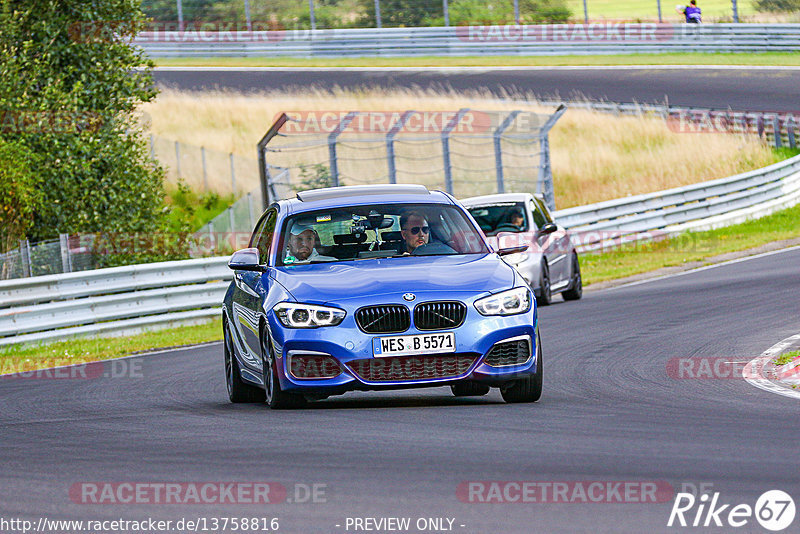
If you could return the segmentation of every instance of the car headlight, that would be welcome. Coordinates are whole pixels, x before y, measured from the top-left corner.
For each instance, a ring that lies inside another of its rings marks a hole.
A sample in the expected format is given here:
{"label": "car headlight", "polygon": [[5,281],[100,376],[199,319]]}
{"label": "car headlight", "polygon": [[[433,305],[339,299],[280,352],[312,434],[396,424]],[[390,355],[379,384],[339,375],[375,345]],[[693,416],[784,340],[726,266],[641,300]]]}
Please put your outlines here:
{"label": "car headlight", "polygon": [[274,306],[273,310],[280,321],[285,326],[291,328],[314,328],[328,326],[334,326],[340,324],[346,315],[346,311],[336,308],[316,305],[297,303],[282,302]]}
{"label": "car headlight", "polygon": [[518,314],[528,312],[531,307],[531,298],[529,289],[525,287],[519,287],[513,289],[501,292],[475,301],[474,305],[478,312],[485,316],[508,315]]}

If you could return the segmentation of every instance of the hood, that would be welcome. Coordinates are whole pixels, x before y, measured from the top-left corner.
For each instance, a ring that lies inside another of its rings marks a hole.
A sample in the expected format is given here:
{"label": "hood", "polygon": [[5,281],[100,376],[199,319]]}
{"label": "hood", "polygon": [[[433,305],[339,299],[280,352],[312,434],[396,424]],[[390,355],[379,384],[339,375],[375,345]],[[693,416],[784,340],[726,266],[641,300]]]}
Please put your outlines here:
{"label": "hood", "polygon": [[469,293],[476,295],[483,293],[492,293],[511,288],[515,282],[515,270],[494,254],[452,256],[406,257],[286,266],[273,269],[272,276],[300,302],[320,304],[339,302],[354,299],[361,299],[388,294],[401,295],[406,292],[430,293],[437,292]]}

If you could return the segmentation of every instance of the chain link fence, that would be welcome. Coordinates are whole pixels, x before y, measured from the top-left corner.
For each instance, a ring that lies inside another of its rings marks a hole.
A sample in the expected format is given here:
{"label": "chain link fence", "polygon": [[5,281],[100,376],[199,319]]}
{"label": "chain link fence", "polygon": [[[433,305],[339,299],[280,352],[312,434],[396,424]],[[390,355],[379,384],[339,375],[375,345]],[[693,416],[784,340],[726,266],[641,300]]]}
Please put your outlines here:
{"label": "chain link fence", "polygon": [[269,201],[288,197],[296,190],[335,186],[383,183],[416,183],[435,189],[442,189],[459,198],[496,193],[526,192],[543,194],[551,209],[555,209],[549,150],[548,132],[567,108],[561,105],[552,115],[523,111],[481,111],[464,108],[456,111],[421,112],[412,110],[392,112],[288,112],[281,115],[259,144],[265,197]]}
{"label": "chain link fence", "polygon": [[69,236],[63,233],[58,239],[48,240],[32,244],[27,240],[20,241],[19,247],[4,254],[0,254],[0,280],[90,270],[97,267],[97,262],[92,248],[93,235],[79,236]]}

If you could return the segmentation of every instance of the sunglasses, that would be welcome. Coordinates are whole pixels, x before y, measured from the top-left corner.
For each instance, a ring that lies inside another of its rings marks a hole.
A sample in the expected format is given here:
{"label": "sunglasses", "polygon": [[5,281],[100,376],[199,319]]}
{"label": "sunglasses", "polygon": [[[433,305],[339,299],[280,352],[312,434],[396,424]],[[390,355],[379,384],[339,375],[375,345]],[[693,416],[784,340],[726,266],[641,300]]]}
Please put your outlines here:
{"label": "sunglasses", "polygon": [[430,227],[428,226],[416,226],[409,229],[412,235],[416,235],[420,233],[420,231],[427,235],[430,231]]}

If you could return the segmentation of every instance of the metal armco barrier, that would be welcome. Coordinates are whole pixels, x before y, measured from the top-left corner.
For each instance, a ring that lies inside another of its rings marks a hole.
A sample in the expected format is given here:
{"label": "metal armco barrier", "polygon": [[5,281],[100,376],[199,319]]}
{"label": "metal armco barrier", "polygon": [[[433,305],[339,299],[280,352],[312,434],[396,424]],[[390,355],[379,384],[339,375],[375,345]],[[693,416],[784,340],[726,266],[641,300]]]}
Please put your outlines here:
{"label": "metal armco barrier", "polygon": [[[220,303],[233,273],[227,267],[228,256],[203,259],[149,264],[13,280],[0,282],[0,345],[61,339],[73,336],[136,332],[142,329],[195,323],[220,316]],[[585,251],[617,243],[692,230],[710,229],[736,223],[800,203],[800,156],[761,169],[721,179],[669,190],[557,211],[553,214],[559,222],[569,228],[575,242]]]}
{"label": "metal armco barrier", "polygon": [[191,260],[157,263],[20,279],[0,282],[0,346],[17,343],[60,339],[80,335],[135,332],[144,328],[195,323],[219,316],[222,299],[233,273],[227,267],[228,256]]}
{"label": "metal armco barrier", "polygon": [[777,210],[792,206],[800,202],[800,155],[765,168],[725,178],[668,190],[561,210],[553,214],[558,221],[570,230],[574,243],[585,251],[610,246],[621,240],[626,241],[652,238],[654,232],[659,235],[674,234],[690,230],[705,230],[738,223],[748,219],[767,215]]}
{"label": "metal armco barrier", "polygon": [[607,22],[603,21],[584,24],[512,25],[406,28],[386,28],[229,32],[208,31],[203,25],[187,25],[183,31],[171,29],[143,32],[133,41],[153,57],[215,57],[232,56],[255,57],[334,57],[421,56],[437,55],[444,56],[607,54],[682,52],[689,50],[696,52],[751,52],[800,50],[800,24],[670,24]]}

